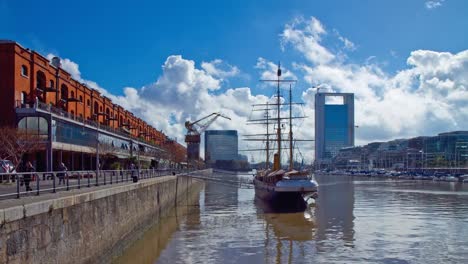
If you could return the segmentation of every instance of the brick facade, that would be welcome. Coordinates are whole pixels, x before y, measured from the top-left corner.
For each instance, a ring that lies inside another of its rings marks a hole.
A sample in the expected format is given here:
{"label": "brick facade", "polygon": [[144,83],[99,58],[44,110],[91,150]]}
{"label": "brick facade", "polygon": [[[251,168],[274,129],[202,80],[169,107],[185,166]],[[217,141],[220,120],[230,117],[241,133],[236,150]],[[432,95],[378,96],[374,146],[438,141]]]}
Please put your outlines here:
{"label": "brick facade", "polygon": [[[167,148],[166,135],[122,107],[112,102],[110,98],[105,97],[99,92],[72,78],[70,74],[61,68],[53,66],[48,59],[36,52],[25,48],[12,41],[0,41],[0,111],[3,115],[0,119],[0,125],[16,126],[15,107],[19,104],[31,104],[36,100],[67,112],[79,120],[83,119],[97,122],[101,125],[127,133],[132,137],[138,138],[148,143]],[[180,161],[184,160],[185,148],[176,142],[171,144],[170,148]],[[172,146],[174,143],[177,147]]]}

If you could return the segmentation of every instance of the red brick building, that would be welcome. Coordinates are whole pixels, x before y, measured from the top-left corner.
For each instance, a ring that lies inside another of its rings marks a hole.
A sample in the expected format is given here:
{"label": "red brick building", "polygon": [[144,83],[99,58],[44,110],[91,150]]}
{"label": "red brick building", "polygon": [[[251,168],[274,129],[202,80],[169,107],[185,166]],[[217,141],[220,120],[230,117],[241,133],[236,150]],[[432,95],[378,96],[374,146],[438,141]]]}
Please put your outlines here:
{"label": "red brick building", "polygon": [[[117,156],[123,159],[134,156],[136,151],[143,154],[140,156],[153,164],[160,162],[158,157],[167,156],[173,157],[172,163],[185,161],[185,147],[176,142],[167,143],[168,137],[160,131],[153,127],[101,94],[97,91],[72,78],[70,74],[60,67],[60,58],[55,58],[51,61],[34,51],[25,48],[13,41],[0,41],[0,126],[16,126],[30,130],[37,130],[38,133],[46,135],[50,143],[46,153],[37,155],[38,167],[44,170],[50,170],[56,167],[59,162],[64,161],[69,164],[71,169],[91,169],[96,166],[96,146],[102,142],[107,143],[118,149]],[[170,155],[161,155],[167,151],[171,151]],[[47,164],[42,168],[41,163]]]}

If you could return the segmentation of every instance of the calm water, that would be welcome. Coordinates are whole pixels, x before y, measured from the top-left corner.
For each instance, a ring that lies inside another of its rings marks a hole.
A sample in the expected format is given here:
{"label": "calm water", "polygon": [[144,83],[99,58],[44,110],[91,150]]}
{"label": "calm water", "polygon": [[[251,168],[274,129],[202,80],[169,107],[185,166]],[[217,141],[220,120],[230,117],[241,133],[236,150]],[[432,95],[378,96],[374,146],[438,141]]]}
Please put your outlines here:
{"label": "calm water", "polygon": [[185,205],[181,205],[157,225],[153,227],[138,241],[122,254],[116,263],[468,263],[468,184],[382,180],[325,175],[317,177],[320,187],[320,196],[315,206],[299,213],[272,213],[254,198],[254,190],[236,188],[209,183],[199,192],[186,199]]}

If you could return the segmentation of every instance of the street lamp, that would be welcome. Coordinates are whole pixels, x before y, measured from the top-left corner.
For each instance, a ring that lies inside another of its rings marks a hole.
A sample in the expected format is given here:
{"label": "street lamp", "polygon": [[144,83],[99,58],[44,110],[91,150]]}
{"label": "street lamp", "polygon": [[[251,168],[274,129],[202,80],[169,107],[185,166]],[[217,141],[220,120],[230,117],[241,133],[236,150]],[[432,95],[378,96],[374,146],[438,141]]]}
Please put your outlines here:
{"label": "street lamp", "polygon": [[[319,93],[321,88],[323,88],[321,87],[327,84],[321,83],[323,84],[319,84],[315,86],[310,88],[311,89],[317,89],[317,93]],[[322,87],[325,89],[329,89],[329,87]]]}

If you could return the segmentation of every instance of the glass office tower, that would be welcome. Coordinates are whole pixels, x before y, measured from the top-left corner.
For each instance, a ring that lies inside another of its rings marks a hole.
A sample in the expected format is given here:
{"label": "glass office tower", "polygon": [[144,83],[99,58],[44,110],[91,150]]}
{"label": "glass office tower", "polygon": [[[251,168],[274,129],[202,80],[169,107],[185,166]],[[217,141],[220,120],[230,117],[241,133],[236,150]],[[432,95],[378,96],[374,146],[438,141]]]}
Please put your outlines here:
{"label": "glass office tower", "polygon": [[205,159],[206,163],[214,163],[218,160],[225,160],[225,161],[238,159],[238,135],[236,130],[206,130],[205,133]]}
{"label": "glass office tower", "polygon": [[336,156],[341,148],[354,146],[354,94],[350,93],[317,93],[315,96],[315,160],[320,164],[329,163],[334,156]]}

